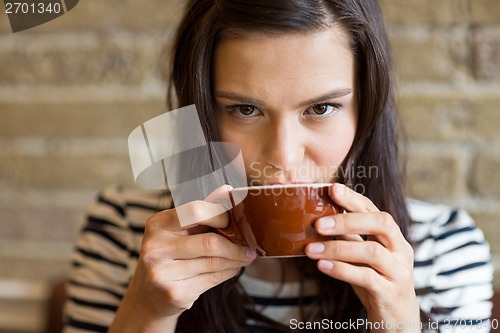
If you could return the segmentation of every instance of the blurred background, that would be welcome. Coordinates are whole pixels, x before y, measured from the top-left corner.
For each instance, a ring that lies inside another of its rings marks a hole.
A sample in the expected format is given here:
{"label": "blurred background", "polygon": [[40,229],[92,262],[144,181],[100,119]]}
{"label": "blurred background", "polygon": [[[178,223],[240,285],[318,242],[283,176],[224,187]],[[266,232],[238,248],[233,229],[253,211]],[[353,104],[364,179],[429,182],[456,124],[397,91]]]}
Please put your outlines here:
{"label": "blurred background", "polygon": [[[127,136],[137,125],[165,111],[165,53],[185,0],[150,0],[146,2],[127,0],[84,0],[68,13],[41,26],[13,34],[4,10],[0,15],[0,332],[43,332],[52,288],[69,269],[72,247],[88,206],[101,188],[114,183],[134,186],[128,157]],[[492,249],[494,263],[500,262],[500,231],[498,227],[500,209],[500,0],[381,0],[383,11],[388,25],[395,58],[399,108],[409,137],[408,194],[415,198],[465,208],[483,229]]]}

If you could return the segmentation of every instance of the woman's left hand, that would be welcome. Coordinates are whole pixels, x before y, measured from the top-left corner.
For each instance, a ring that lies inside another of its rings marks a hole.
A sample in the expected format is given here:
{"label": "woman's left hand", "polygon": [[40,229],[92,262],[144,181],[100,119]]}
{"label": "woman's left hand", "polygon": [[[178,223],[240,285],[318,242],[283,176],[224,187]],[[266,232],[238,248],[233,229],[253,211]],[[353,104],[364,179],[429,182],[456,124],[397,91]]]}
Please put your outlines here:
{"label": "woman's left hand", "polygon": [[[420,332],[419,325],[420,321],[419,308],[416,298],[413,282],[413,250],[402,234],[398,226],[390,214],[381,211],[366,197],[352,190],[341,184],[335,183],[329,194],[335,202],[346,209],[347,213],[320,218],[316,221],[315,226],[318,233],[329,236],[335,236],[335,240],[309,244],[306,248],[306,253],[309,258],[318,260],[318,269],[329,276],[351,284],[356,294],[368,312],[368,321],[380,329],[372,329],[371,332],[391,332],[395,331],[414,332]],[[367,235],[368,239],[364,240],[360,235]]]}

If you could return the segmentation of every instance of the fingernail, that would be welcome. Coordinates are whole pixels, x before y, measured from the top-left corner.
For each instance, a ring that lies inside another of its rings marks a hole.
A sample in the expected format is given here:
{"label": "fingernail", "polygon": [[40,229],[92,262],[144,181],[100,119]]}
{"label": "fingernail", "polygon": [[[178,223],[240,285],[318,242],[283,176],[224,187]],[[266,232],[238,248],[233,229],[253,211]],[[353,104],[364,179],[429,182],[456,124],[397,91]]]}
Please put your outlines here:
{"label": "fingernail", "polygon": [[337,194],[339,196],[343,196],[345,192],[345,185],[337,183],[334,188],[335,194]]}
{"label": "fingernail", "polygon": [[256,256],[256,252],[250,248],[247,247],[246,249],[246,253],[245,253],[247,258],[252,259]]}
{"label": "fingernail", "polygon": [[318,224],[318,228],[323,230],[332,229],[335,227],[335,221],[333,218],[329,217],[323,217],[319,219],[318,219],[316,223]]}
{"label": "fingernail", "polygon": [[308,252],[313,253],[322,253],[325,251],[325,247],[324,243],[312,243],[308,245]]}
{"label": "fingernail", "polygon": [[331,261],[323,260],[319,260],[318,265],[319,268],[323,270],[332,270],[334,266],[334,265]]}

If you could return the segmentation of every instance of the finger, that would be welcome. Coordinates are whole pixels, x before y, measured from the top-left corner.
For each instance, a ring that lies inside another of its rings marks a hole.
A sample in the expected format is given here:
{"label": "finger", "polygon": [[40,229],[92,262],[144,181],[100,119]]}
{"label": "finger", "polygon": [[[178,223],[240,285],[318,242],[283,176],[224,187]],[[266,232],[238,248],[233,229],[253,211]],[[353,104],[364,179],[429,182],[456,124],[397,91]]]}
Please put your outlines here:
{"label": "finger", "polygon": [[175,209],[178,219],[179,225],[183,228],[190,228],[201,224],[207,226],[218,228],[223,228],[227,226],[228,221],[226,208],[218,203],[213,203],[205,201],[194,201],[187,204],[180,206]]}
{"label": "finger", "polygon": [[375,212],[380,211],[373,203],[370,199],[360,194],[340,183],[336,183],[331,186],[329,190],[329,194],[333,201],[334,201],[349,212]]}
{"label": "finger", "polygon": [[253,262],[250,260],[242,261],[230,260],[219,257],[204,257],[200,258],[187,260],[176,260],[169,263],[167,270],[171,281],[176,281],[194,277],[206,273],[237,269],[250,265]]}
{"label": "finger", "polygon": [[173,209],[161,211],[151,216],[146,223],[146,229],[156,232],[162,231],[181,232],[181,234],[188,234],[182,231],[188,228],[193,228],[201,224],[205,226],[220,228],[226,227],[228,222],[228,216],[224,209],[221,205],[204,201],[194,201]]}
{"label": "finger", "polygon": [[334,239],[335,240],[343,240],[352,241],[356,241],[360,242],[365,241],[361,235],[355,234],[347,234],[345,235],[336,235]]}
{"label": "finger", "polygon": [[318,261],[317,266],[320,271],[336,279],[344,281],[350,284],[364,288],[376,293],[382,293],[391,287],[391,282],[384,277],[378,274],[375,270],[370,267],[362,266],[358,266],[353,264],[340,261],[322,259]]}
{"label": "finger", "polygon": [[399,265],[393,264],[399,260],[395,259],[393,254],[379,243],[370,241],[363,242],[341,241],[332,241],[309,244],[306,248],[306,253],[310,259],[325,259],[346,262],[358,265],[370,266],[383,276],[393,281],[399,277],[399,274],[404,268]]}
{"label": "finger", "polygon": [[240,272],[240,268],[235,269],[229,269],[227,270],[202,274],[186,279],[173,282],[166,296],[172,301],[176,300],[177,306],[182,307],[185,305],[181,303],[188,304],[197,299],[203,293],[217,285],[234,277]]}
{"label": "finger", "polygon": [[321,234],[326,236],[351,234],[372,235],[380,242],[390,250],[398,250],[402,248],[406,248],[408,244],[401,232],[400,228],[395,222],[390,214],[383,212],[378,212],[374,213],[358,213],[338,214],[333,216],[323,217],[316,221],[316,230]]}
{"label": "finger", "polygon": [[[315,222],[314,226],[317,232],[320,234],[329,235],[327,234],[331,232],[335,225],[335,217],[331,217],[327,216],[319,219]],[[346,234],[340,235],[334,234],[335,238],[333,239],[356,241],[363,241],[365,240],[361,235],[357,234]]]}
{"label": "finger", "polygon": [[217,285],[229,279],[234,277],[239,274],[241,268],[234,269],[230,269],[222,271],[214,272],[207,273],[201,274],[189,280],[193,286],[199,285],[201,292],[200,294]]}
{"label": "finger", "polygon": [[225,184],[213,191],[204,201],[212,203],[216,203],[221,205],[227,210],[231,209],[232,207],[229,193],[232,191],[233,187],[230,185]]}
{"label": "finger", "polygon": [[255,251],[232,242],[220,235],[209,231],[208,233],[198,234],[187,237],[181,237],[173,239],[167,244],[165,244],[165,257],[175,259],[191,259],[205,257],[219,257],[237,261],[250,261],[255,259],[256,255]]}

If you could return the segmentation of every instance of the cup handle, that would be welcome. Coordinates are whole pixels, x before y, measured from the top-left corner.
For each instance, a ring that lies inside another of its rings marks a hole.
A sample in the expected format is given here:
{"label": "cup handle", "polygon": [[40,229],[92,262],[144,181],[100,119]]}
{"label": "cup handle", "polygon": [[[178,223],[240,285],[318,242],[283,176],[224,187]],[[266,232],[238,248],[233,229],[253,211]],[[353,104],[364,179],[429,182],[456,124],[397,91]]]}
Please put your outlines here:
{"label": "cup handle", "polygon": [[236,226],[235,221],[234,213],[232,209],[231,208],[228,212],[229,219],[228,221],[228,225],[224,228],[214,228],[215,232],[221,235],[229,240],[234,243],[244,246],[248,246],[248,245],[242,234],[241,230],[238,230]]}
{"label": "cup handle", "polygon": [[236,236],[235,227],[233,222],[234,218],[233,212],[231,208],[228,212],[228,223],[226,227],[224,228],[214,228],[218,233],[232,241]]}

